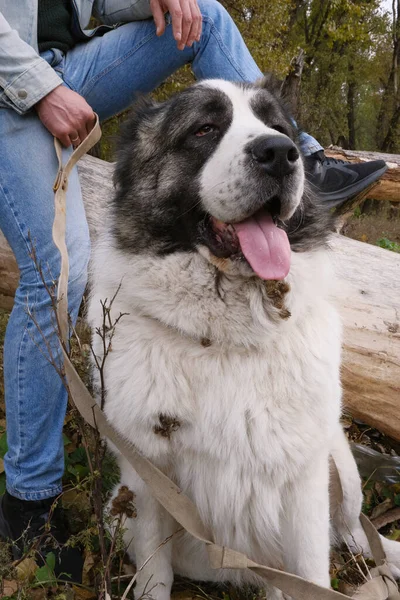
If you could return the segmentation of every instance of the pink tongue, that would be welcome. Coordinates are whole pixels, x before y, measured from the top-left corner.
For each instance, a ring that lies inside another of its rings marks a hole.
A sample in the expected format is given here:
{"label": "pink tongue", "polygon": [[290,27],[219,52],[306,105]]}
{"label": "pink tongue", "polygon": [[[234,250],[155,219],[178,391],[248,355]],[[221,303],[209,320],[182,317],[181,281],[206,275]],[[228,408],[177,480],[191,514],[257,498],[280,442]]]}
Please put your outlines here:
{"label": "pink tongue", "polygon": [[290,267],[290,246],[286,232],[276,227],[270,215],[266,212],[262,210],[253,216],[239,223],[233,225],[237,234],[242,252],[256,274],[261,278],[267,280],[280,280],[285,278],[289,271]]}

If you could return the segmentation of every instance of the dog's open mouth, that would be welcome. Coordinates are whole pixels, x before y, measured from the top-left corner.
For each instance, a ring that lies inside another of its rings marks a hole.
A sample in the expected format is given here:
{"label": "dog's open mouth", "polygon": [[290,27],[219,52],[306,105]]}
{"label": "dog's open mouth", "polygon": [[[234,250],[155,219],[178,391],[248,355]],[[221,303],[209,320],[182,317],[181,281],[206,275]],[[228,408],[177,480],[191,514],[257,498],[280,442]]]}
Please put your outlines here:
{"label": "dog's open mouth", "polygon": [[289,272],[291,253],[289,241],[286,232],[278,226],[278,220],[263,208],[250,217],[238,223],[225,223],[210,216],[204,226],[203,234],[206,238],[207,245],[212,253],[219,258],[246,259],[254,272],[261,278],[267,280],[280,280],[285,278]]}

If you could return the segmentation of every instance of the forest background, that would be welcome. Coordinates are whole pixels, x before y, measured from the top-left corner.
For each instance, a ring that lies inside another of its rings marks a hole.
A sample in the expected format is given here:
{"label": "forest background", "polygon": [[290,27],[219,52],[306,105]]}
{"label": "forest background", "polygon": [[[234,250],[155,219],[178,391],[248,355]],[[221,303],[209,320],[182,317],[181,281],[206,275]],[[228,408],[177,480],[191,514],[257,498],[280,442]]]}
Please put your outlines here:
{"label": "forest background", "polygon": [[[235,21],[256,61],[263,72],[271,72],[283,81],[295,70],[296,56],[304,62],[300,87],[295,84],[292,90],[293,111],[300,126],[312,134],[325,146],[332,144],[352,149],[400,153],[400,0],[221,0]],[[162,99],[183,88],[194,79],[189,66],[175,73],[154,93],[158,99]],[[99,156],[109,160],[113,157],[109,134],[119,129],[120,115],[105,125],[105,136]]]}

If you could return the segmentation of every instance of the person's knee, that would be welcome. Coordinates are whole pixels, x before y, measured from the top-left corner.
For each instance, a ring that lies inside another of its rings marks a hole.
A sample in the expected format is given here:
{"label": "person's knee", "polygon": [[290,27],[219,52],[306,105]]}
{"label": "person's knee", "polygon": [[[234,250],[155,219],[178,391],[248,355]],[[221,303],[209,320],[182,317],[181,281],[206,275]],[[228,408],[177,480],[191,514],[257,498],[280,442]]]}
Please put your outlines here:
{"label": "person's knee", "polygon": [[232,21],[231,17],[224,7],[216,0],[198,0],[198,3],[202,16],[209,19],[216,25],[221,25],[225,21]]}

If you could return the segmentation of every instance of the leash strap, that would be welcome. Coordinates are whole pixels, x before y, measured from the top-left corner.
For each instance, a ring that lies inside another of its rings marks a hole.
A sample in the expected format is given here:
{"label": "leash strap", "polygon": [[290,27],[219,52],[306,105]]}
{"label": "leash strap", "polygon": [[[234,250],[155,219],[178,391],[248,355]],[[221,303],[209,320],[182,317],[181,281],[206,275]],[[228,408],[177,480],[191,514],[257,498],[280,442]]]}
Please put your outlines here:
{"label": "leash strap", "polygon": [[[77,373],[66,352],[68,341],[68,254],[65,241],[66,221],[66,195],[69,174],[77,162],[102,136],[97,115],[96,125],[85,140],[71,155],[64,167],[62,163],[62,148],[60,142],[55,139],[55,146],[59,164],[58,174],[54,184],[55,198],[55,216],[53,228],[53,239],[61,255],[61,267],[57,298],[57,315],[62,336],[62,348],[65,372],[71,397],[75,406],[86,421],[93,427],[97,427],[102,436],[108,438],[128,461],[149,488],[155,498],[180,525],[195,538],[206,544],[211,567],[215,569],[249,569],[295,600],[350,600],[349,596],[317,585],[293,574],[255,563],[242,553],[215,544],[213,534],[203,523],[196,507],[190,499],[163,473],[146,458],[111,425]],[[357,600],[400,600],[400,594],[396,583],[386,563],[386,558],[378,532],[365,515],[361,514],[360,519],[370,545],[377,567],[371,571],[373,578],[359,588],[353,597]],[[342,499],[342,493],[338,471],[335,465],[333,473],[336,500],[333,505],[336,511]]]}

